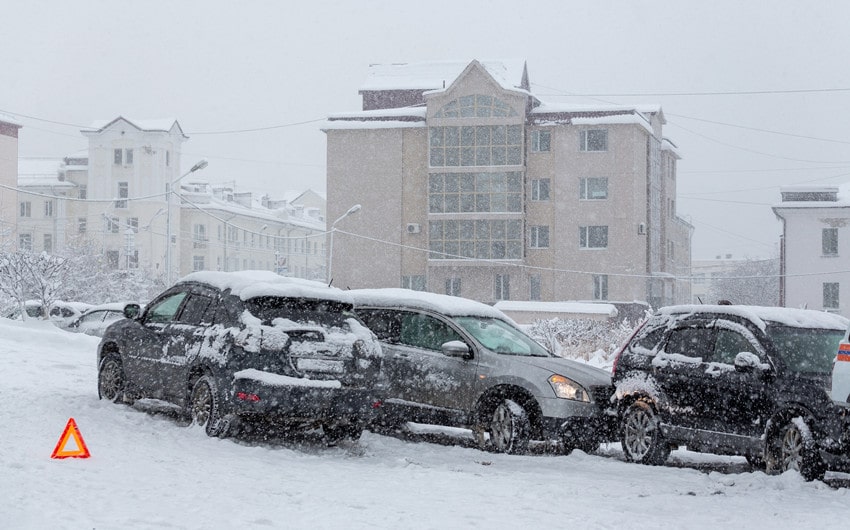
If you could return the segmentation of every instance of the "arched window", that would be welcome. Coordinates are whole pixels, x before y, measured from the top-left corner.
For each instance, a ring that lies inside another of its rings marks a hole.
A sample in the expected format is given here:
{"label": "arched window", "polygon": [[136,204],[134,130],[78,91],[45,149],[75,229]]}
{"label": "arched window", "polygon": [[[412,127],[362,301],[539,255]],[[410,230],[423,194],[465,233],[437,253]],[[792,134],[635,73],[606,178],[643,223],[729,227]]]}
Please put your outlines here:
{"label": "arched window", "polygon": [[514,109],[504,102],[496,97],[478,94],[459,97],[443,106],[434,116],[438,118],[495,117],[509,117],[518,115]]}

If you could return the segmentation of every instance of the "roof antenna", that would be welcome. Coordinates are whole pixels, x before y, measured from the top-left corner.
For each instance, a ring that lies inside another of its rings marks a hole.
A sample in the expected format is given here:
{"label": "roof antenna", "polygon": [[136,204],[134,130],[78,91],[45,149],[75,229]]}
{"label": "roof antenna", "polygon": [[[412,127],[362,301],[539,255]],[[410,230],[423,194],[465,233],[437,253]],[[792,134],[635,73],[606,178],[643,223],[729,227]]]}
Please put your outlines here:
{"label": "roof antenna", "polygon": [[328,283],[328,287],[331,287],[333,280],[333,279],[332,277]]}
{"label": "roof antenna", "polygon": [[442,83],[442,87],[444,90],[446,86],[445,81],[444,79]]}

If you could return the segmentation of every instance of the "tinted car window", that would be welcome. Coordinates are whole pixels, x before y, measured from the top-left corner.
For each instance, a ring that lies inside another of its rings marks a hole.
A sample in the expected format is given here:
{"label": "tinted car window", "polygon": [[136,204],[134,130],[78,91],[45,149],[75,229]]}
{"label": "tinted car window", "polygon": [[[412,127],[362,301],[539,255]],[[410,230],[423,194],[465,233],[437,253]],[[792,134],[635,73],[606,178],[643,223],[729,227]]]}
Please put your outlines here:
{"label": "tinted car window", "polygon": [[462,337],[446,323],[428,315],[413,313],[404,313],[401,319],[400,342],[407,345],[431,350],[440,351],[444,342],[455,341],[463,341]]}
{"label": "tinted car window", "polygon": [[708,358],[712,352],[714,333],[714,329],[699,327],[687,327],[673,330],[664,349],[666,353],[674,353],[696,358]]}
{"label": "tinted car window", "polygon": [[750,352],[758,355],[758,353],[752,343],[740,333],[728,330],[722,329],[717,331],[717,336],[714,348],[714,352],[711,360],[715,362],[730,364],[734,364],[735,357],[741,352]]}
{"label": "tinted car window", "polygon": [[831,374],[832,366],[838,346],[843,336],[843,332],[836,330],[813,329],[779,326],[769,326],[767,332],[775,348],[777,354],[787,369],[792,372],[802,373]]}
{"label": "tinted car window", "polygon": [[398,343],[400,339],[401,320],[399,312],[387,310],[362,310],[358,313],[368,328],[374,332],[379,340],[392,343]]}
{"label": "tinted car window", "polygon": [[148,311],[146,317],[146,322],[157,323],[163,323],[172,321],[183,300],[187,296],[187,292],[180,292],[171,295],[160,301],[151,307]]}
{"label": "tinted car window", "polygon": [[246,309],[254,316],[258,318],[266,325],[272,325],[274,320],[280,318],[294,321],[298,323],[342,327],[347,327],[345,321],[349,318],[356,318],[353,313],[351,305],[334,301],[276,297],[269,296],[253,298],[245,302]]}
{"label": "tinted car window", "polygon": [[664,337],[665,328],[656,328],[634,342],[631,350],[643,353],[655,353],[659,344]]}
{"label": "tinted car window", "polygon": [[213,302],[212,298],[200,294],[192,293],[189,297],[183,307],[177,320],[182,323],[194,325],[198,325],[202,322],[202,317]]}

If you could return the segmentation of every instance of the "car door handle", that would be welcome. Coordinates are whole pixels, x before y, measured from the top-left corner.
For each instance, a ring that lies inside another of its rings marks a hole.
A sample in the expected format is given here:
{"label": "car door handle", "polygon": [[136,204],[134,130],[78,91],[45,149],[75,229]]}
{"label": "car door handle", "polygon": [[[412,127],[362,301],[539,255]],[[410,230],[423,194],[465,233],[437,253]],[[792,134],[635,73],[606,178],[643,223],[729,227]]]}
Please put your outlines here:
{"label": "car door handle", "polygon": [[409,354],[407,353],[396,353],[392,356],[395,358],[409,358]]}

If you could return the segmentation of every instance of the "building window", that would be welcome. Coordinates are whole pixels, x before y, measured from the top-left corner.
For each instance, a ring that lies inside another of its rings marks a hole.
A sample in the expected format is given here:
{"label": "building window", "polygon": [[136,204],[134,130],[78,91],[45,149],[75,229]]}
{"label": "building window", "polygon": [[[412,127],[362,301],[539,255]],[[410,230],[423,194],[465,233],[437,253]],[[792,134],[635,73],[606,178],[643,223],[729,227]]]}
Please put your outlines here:
{"label": "building window", "polygon": [[537,301],[541,300],[541,277],[538,275],[533,275],[529,277],[529,300],[533,301]]}
{"label": "building window", "polygon": [[81,199],[87,199],[87,186],[85,185],[79,185],[78,188],[78,198]]}
{"label": "building window", "polygon": [[114,164],[117,165],[121,165],[123,160],[123,150],[119,148],[118,149],[114,149]]}
{"label": "building window", "polygon": [[835,282],[836,283],[823,283],[823,309],[839,309],[839,283]]}
{"label": "building window", "polygon": [[492,173],[438,173],[429,175],[429,213],[511,212],[518,213],[522,211],[522,174],[518,172],[496,172]]}
{"label": "building window", "polygon": [[604,177],[589,177],[580,179],[580,200],[603,200],[608,199],[608,178]]}
{"label": "building window", "polygon": [[608,275],[593,275],[593,300],[608,300]]}
{"label": "building window", "polygon": [[530,235],[529,246],[532,248],[549,248],[549,226],[530,226]]}
{"label": "building window", "polygon": [[607,248],[608,244],[608,226],[579,226],[580,234],[580,248],[596,249]]}
{"label": "building window", "polygon": [[476,94],[461,97],[448,103],[438,110],[434,117],[439,118],[490,117],[501,117],[518,116],[517,112],[511,107],[500,99],[487,95]]}
{"label": "building window", "polygon": [[672,240],[668,240],[668,259],[670,260],[674,260],[675,258],[675,245],[673,241]]}
{"label": "building window", "polygon": [[426,286],[425,277],[424,275],[412,275],[408,276],[402,276],[402,288],[409,289],[417,291],[425,291]]}
{"label": "building window", "polygon": [[127,208],[127,200],[126,200],[129,196],[129,187],[128,182],[118,182],[118,196],[119,200],[116,200],[114,204],[115,208]]}
{"label": "building window", "polygon": [[550,151],[551,137],[551,132],[547,130],[533,130],[531,136],[531,148],[532,152],[546,152]]}
{"label": "building window", "polygon": [[24,201],[20,202],[20,217],[31,217],[31,202],[29,201]]}
{"label": "building window", "polygon": [[531,180],[531,200],[536,201],[548,201],[550,197],[550,179],[535,179]]}
{"label": "building window", "polygon": [[78,218],[78,232],[81,233],[86,233],[87,231],[87,218],[83,217],[79,217],[81,218]]}
{"label": "building window", "polygon": [[495,275],[494,288],[494,296],[496,300],[510,300],[510,279],[509,275],[502,275],[498,274]]}
{"label": "building window", "polygon": [[497,125],[495,126],[467,126],[431,127],[429,131],[430,167],[489,166],[522,165],[522,125]]}
{"label": "building window", "polygon": [[25,251],[32,251],[32,238],[31,234],[19,234],[19,240],[18,245],[20,250]]}
{"label": "building window", "polygon": [[127,254],[127,265],[128,269],[138,269],[138,250],[133,250]]}
{"label": "building window", "polygon": [[120,229],[119,221],[119,217],[110,216],[105,217],[106,227],[106,232],[111,233],[119,233],[119,227]]}
{"label": "building window", "polygon": [[165,162],[167,167],[170,166],[170,151],[166,150],[165,155]]}
{"label": "building window", "polygon": [[580,151],[593,152],[608,151],[608,139],[607,130],[603,129],[595,129],[593,130],[584,130],[580,132]]}
{"label": "building window", "polygon": [[838,256],[838,228],[824,228],[822,231],[822,252],[824,256]]}
{"label": "building window", "polygon": [[53,253],[53,239],[52,234],[43,234],[43,251],[47,253]]}
{"label": "building window", "polygon": [[54,215],[54,201],[52,200],[48,200],[44,202],[44,216],[47,217],[53,217]]}
{"label": "building window", "polygon": [[131,229],[134,233],[138,233],[138,228],[139,222],[137,217],[128,217],[127,220],[127,228]]}
{"label": "building window", "polygon": [[205,270],[204,257],[205,256],[200,256],[197,255],[193,256],[193,271],[200,271]]}
{"label": "building window", "polygon": [[133,149],[125,149],[124,153],[125,157],[124,161],[125,165],[132,165],[133,163]]}
{"label": "building window", "polygon": [[119,252],[116,250],[109,250],[105,252],[106,256],[106,264],[108,268],[115,269],[119,269]]}
{"label": "building window", "polygon": [[207,247],[206,225],[202,224],[193,224],[193,248],[200,249]]}
{"label": "building window", "polygon": [[521,220],[515,220],[450,220],[429,222],[429,259],[461,259],[465,258],[486,259],[523,259],[523,224]]}
{"label": "building window", "polygon": [[446,289],[445,290],[446,294],[452,296],[461,296],[461,278],[447,278],[445,284]]}

